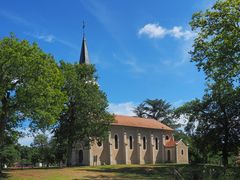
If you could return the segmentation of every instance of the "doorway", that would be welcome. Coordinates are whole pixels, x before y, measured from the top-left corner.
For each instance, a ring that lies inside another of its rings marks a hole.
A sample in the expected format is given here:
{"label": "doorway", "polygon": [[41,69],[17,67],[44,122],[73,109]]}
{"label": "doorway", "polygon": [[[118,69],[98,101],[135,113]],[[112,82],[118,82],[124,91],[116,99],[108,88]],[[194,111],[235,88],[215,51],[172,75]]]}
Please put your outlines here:
{"label": "doorway", "polygon": [[79,164],[81,165],[83,162],[83,150],[79,150]]}
{"label": "doorway", "polygon": [[167,159],[170,163],[171,157],[171,153],[169,149],[167,152]]}

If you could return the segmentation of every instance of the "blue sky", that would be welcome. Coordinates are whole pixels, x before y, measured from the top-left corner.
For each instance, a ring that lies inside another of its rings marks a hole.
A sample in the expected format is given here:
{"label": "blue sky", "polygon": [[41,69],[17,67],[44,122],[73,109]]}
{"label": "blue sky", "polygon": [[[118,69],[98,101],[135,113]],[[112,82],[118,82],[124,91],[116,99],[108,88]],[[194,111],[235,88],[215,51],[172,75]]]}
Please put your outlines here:
{"label": "blue sky", "polygon": [[190,62],[190,56],[187,54],[191,47],[195,34],[191,30],[188,24],[193,13],[210,7],[216,1],[202,0],[203,1],[190,0],[172,1],[159,0],[145,1],[133,0],[129,1],[125,0],[120,1],[106,0],[74,0],[70,1],[44,0],[39,1],[23,0],[9,0],[1,2],[0,11],[0,20],[1,24],[0,33],[0,39],[9,35],[10,32],[14,32],[18,38],[37,42],[44,51],[52,54],[57,61],[63,60],[70,62],[78,62],[79,58],[82,38],[82,21],[86,21],[86,36],[90,58],[91,62],[96,65],[101,89],[106,93],[110,104],[109,110],[116,113],[132,115],[132,108],[146,99],[161,98],[166,100],[175,106],[179,106],[185,102],[195,98],[199,98],[203,95],[204,89],[204,74],[198,71],[194,64]]}

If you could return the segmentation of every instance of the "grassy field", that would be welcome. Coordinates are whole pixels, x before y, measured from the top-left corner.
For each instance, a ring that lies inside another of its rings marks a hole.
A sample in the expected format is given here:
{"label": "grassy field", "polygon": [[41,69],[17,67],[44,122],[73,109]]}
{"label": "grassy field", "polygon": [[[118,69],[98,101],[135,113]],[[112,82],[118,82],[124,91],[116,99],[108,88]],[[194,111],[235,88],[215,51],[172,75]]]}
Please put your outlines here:
{"label": "grassy field", "polygon": [[48,180],[56,180],[75,179],[73,180],[82,179],[197,179],[240,179],[240,168],[231,168],[226,171],[221,167],[217,166],[203,165],[188,165],[160,164],[158,165],[119,165],[109,166],[87,167],[59,168],[39,169],[7,170],[2,174],[0,179],[21,180],[31,180],[35,179]]}

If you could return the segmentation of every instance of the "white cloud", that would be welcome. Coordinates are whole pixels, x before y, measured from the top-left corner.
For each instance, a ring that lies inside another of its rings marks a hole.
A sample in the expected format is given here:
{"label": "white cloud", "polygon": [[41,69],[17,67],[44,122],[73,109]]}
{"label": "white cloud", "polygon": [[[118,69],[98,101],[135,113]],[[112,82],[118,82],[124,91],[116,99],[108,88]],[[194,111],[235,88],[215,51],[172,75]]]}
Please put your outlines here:
{"label": "white cloud", "polygon": [[24,33],[27,35],[33,37],[37,39],[42,40],[49,43],[53,43],[56,39],[54,35],[50,34],[44,35],[46,34],[34,33]]}
{"label": "white cloud", "polygon": [[134,115],[133,110],[135,106],[133,102],[127,102],[123,103],[110,103],[109,106],[108,111],[115,114],[124,115],[134,116],[135,114]]}
{"label": "white cloud", "polygon": [[[30,128],[25,128],[23,129],[19,129],[19,131],[23,133],[23,137],[22,137],[18,139],[18,143],[25,146],[30,146],[31,144],[32,142],[33,144],[34,138],[35,136],[39,134],[41,134],[44,132],[38,131],[40,132],[32,133],[30,130]],[[46,131],[44,134],[48,137],[48,140],[50,140],[53,135],[50,131]]]}
{"label": "white cloud", "polygon": [[62,39],[60,39],[55,36],[51,34],[34,33],[25,32],[26,35],[30,36],[39,40],[42,40],[46,42],[51,43],[57,42],[61,44],[77,50],[79,50],[79,46],[76,45]]}
{"label": "white cloud", "polygon": [[162,38],[167,34],[167,30],[166,29],[162,27],[157,24],[146,24],[145,26],[141,28],[138,32],[139,35],[143,35],[144,34],[149,36],[149,38]]}
{"label": "white cloud", "polygon": [[18,143],[25,146],[30,146],[30,145],[33,141],[34,137],[29,135],[27,135],[18,139]]}
{"label": "white cloud", "polygon": [[143,27],[139,29],[138,34],[139,35],[145,35],[149,37],[150,38],[163,38],[168,35],[174,37],[178,39],[182,38],[186,40],[191,39],[193,36],[194,38],[194,33],[192,31],[186,30],[182,30],[184,29],[180,26],[174,26],[173,28],[169,29],[163,27],[156,23],[150,23],[143,26]]}
{"label": "white cloud", "polygon": [[185,40],[192,39],[190,38],[194,37],[194,33],[188,30],[182,30],[184,29],[180,26],[175,26],[170,30],[168,31],[170,35],[176,38],[184,38]]}
{"label": "white cloud", "polygon": [[79,46],[77,46],[74,44],[65,40],[58,38],[52,34],[51,33],[47,34],[46,33],[42,33],[40,32],[45,32],[47,31],[46,28],[41,26],[41,25],[33,23],[34,22],[29,21],[26,19],[10,12],[5,11],[1,10],[0,11],[0,16],[2,16],[10,20],[11,21],[16,24],[21,24],[19,25],[25,26],[33,30],[36,33],[27,33],[25,32],[26,35],[30,36],[39,40],[42,40],[49,43],[53,43],[56,42],[74,49],[77,50],[79,50]]}

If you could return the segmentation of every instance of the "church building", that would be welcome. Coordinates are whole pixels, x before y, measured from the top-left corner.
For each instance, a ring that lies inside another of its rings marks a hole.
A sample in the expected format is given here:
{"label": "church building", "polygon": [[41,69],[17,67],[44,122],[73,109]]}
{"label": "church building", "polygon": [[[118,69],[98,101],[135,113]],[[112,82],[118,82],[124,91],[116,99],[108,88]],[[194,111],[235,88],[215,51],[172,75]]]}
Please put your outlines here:
{"label": "church building", "polygon": [[[173,129],[156,120],[143,118],[120,115],[115,115],[114,117],[115,121],[111,125],[108,137],[104,142],[93,142],[90,147],[86,147],[79,141],[75,143],[72,152],[72,165],[78,166],[79,165],[86,165],[91,166],[102,165],[125,164],[150,164],[170,162],[175,163],[188,163],[188,147],[182,140],[176,141],[173,135]],[[85,36],[83,38],[80,59],[80,63],[90,64],[90,63]]]}

